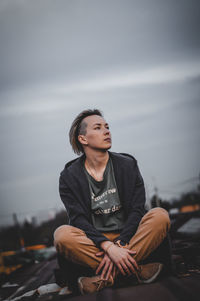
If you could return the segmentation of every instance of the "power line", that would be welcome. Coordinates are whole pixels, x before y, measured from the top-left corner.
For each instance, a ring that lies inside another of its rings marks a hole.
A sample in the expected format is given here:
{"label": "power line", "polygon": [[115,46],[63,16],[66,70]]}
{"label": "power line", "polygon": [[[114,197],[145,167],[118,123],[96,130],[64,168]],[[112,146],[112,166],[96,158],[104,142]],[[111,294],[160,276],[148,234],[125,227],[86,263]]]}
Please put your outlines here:
{"label": "power line", "polygon": [[196,181],[200,180],[199,179],[199,177],[193,177],[188,179],[187,179],[183,181],[175,183],[176,184],[172,184],[172,187],[179,185],[182,185]]}

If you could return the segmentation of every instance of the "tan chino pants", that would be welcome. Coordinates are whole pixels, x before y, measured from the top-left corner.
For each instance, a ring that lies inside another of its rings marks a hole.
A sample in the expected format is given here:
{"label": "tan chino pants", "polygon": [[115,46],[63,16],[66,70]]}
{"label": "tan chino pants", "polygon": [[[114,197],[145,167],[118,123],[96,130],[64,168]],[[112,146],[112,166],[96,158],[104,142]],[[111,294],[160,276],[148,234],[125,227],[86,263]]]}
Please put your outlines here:
{"label": "tan chino pants", "polygon": [[[129,242],[128,249],[136,251],[134,258],[138,263],[146,258],[161,244],[167,233],[170,227],[170,221],[169,216],[167,211],[162,208],[155,208],[148,211],[143,217],[140,222],[137,230]],[[102,259],[102,257],[97,257],[95,254],[100,251],[96,246],[93,241],[86,236],[85,232],[78,228],[71,226],[67,225],[63,225],[58,227],[54,233],[54,244],[57,250],[69,260],[73,262],[84,266],[88,266],[95,270],[96,270]],[[112,241],[119,236],[119,233],[114,233],[102,233],[111,241]]]}

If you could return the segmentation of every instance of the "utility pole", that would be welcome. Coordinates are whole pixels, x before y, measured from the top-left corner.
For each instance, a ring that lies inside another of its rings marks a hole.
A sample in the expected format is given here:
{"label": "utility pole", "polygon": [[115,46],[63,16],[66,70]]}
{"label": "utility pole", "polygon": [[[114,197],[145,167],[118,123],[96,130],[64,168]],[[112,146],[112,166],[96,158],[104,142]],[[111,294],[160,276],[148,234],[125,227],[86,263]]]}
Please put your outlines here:
{"label": "utility pole", "polygon": [[155,190],[155,202],[157,207],[160,207],[160,199],[158,197],[158,189],[155,185],[154,192]]}
{"label": "utility pole", "polygon": [[198,191],[200,192],[200,172],[199,174],[199,184],[197,186]]}
{"label": "utility pole", "polygon": [[25,245],[23,236],[22,235],[19,222],[18,221],[17,215],[15,212],[13,215],[14,225],[16,226],[19,240],[20,244],[21,250],[24,250]]}

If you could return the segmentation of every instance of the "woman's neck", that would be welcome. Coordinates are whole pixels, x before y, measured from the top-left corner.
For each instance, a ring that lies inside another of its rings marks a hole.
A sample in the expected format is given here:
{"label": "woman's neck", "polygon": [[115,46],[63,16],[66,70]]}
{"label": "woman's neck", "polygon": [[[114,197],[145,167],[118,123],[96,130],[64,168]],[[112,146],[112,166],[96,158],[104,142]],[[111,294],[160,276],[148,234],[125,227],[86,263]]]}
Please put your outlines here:
{"label": "woman's neck", "polygon": [[90,153],[91,154],[86,154],[85,167],[91,176],[93,176],[97,181],[101,181],[103,179],[103,175],[108,161],[109,159],[109,154],[106,150],[106,152],[96,152],[95,155]]}

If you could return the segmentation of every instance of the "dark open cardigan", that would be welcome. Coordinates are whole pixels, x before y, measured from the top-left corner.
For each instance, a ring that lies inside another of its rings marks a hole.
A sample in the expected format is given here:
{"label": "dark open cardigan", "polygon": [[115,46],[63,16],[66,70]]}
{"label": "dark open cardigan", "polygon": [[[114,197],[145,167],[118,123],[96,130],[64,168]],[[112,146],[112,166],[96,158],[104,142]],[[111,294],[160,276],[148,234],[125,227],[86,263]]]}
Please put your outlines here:
{"label": "dark open cardigan", "polygon": [[[83,165],[85,159],[84,155],[66,164],[64,169],[60,175],[59,188],[60,196],[66,208],[69,218],[70,225],[82,229],[90,239],[94,242],[97,247],[100,247],[100,243],[108,239],[92,225],[91,208],[91,200],[89,186],[84,170]],[[112,159],[115,177],[120,199],[125,212],[125,224],[123,229],[120,234],[119,239],[128,243],[131,238],[135,233],[142,217],[145,213],[144,204],[145,206],[145,194],[144,183],[138,167],[136,159],[130,155],[111,152],[108,152]]]}

